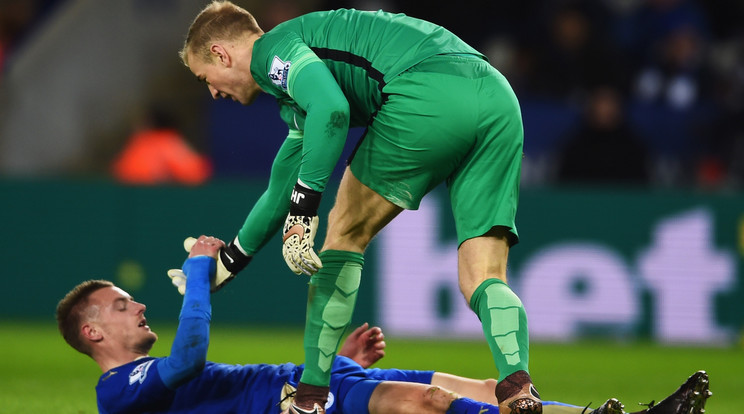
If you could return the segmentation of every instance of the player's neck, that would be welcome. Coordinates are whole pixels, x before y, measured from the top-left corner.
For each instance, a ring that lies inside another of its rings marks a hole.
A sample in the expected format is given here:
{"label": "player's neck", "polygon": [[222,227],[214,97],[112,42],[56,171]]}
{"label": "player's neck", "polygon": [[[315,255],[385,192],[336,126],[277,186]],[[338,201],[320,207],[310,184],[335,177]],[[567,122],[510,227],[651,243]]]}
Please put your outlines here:
{"label": "player's neck", "polygon": [[148,356],[148,354],[140,354],[126,351],[118,354],[106,353],[102,353],[94,356],[94,360],[96,361],[103,373],[115,368]]}

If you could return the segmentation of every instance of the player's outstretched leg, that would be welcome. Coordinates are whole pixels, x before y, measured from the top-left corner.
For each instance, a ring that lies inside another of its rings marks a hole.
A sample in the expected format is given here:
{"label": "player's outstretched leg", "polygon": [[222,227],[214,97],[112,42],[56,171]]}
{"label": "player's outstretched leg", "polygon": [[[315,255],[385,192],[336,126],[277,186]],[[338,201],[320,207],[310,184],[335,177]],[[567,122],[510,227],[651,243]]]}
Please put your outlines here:
{"label": "player's outstretched leg", "polygon": [[657,404],[652,401],[649,405],[649,408],[632,414],[701,414],[705,412],[705,403],[712,393],[709,389],[709,379],[706,371],[698,371],[691,376],[672,394]]}

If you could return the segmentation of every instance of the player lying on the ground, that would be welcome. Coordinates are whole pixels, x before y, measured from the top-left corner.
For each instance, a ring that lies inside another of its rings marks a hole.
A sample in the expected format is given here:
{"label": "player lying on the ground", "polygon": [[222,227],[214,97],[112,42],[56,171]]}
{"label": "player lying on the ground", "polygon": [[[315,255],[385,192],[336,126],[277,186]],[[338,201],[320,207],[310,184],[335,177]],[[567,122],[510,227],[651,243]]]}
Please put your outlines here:
{"label": "player lying on the ground", "polygon": [[[144,315],[145,305],[135,302],[131,296],[108,281],[90,280],[79,284],[60,301],[56,311],[60,332],[72,347],[94,359],[104,371],[96,388],[99,411],[105,413],[187,412],[192,413],[279,413],[289,405],[303,368],[290,363],[279,365],[230,365],[206,362],[211,314],[209,288],[216,262],[215,258],[224,243],[217,239],[201,236],[183,266],[183,273],[175,275],[175,282],[185,282],[186,286],[179,324],[169,357],[154,358],[147,355],[158,336],[150,330]],[[379,328],[370,328],[365,324],[354,331],[346,340],[334,364],[327,413],[417,413],[499,413],[494,395],[495,380],[475,380],[439,372],[368,368],[384,355],[384,336]],[[696,398],[694,392],[707,391],[707,378],[690,380],[673,395],[645,412],[655,414],[700,413],[706,398]],[[590,412],[582,407],[546,402],[545,413],[575,413]],[[613,399],[592,412],[596,414],[620,414],[624,412],[620,403]]]}

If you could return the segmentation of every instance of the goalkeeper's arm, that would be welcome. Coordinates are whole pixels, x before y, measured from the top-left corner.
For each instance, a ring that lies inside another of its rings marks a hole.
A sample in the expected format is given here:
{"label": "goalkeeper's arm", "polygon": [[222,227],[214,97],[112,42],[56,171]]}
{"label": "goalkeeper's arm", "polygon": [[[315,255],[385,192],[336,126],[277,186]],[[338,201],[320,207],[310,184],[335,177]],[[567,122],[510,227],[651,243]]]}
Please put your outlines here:
{"label": "goalkeeper's arm", "polygon": [[[211,284],[211,291],[215,292],[226,284],[251,261],[253,255],[259,251],[280,229],[289,209],[289,196],[296,181],[300,163],[302,147],[302,135],[300,131],[291,131],[280,149],[274,161],[268,187],[251,210],[238,234],[220,253],[217,263],[217,270]],[[169,273],[174,285],[178,287],[179,292],[183,295],[185,278],[179,269],[172,269]],[[189,237],[184,242],[185,251],[190,251],[196,239]]]}
{"label": "goalkeeper's arm", "polygon": [[314,241],[320,223],[317,213],[321,197],[331,173],[341,155],[348,132],[350,117],[350,106],[342,90],[325,64],[319,60],[312,60],[289,71],[287,92],[306,113],[301,166],[291,195],[289,213],[286,218],[283,230],[283,256],[289,268],[296,274],[314,275],[322,266],[322,262],[314,250]]}
{"label": "goalkeeper's arm", "polygon": [[249,213],[237,236],[240,247],[248,255],[255,255],[273,237],[279,232],[289,211],[290,203],[290,195],[295,184],[300,166],[303,143],[301,131],[292,130],[280,148],[273,163],[268,186]]}
{"label": "goalkeeper's arm", "polygon": [[[304,130],[294,129],[290,126],[290,131],[273,162],[268,188],[257,202],[246,219],[237,237],[238,244],[247,255],[253,255],[271,239],[286,221],[291,205],[295,208],[298,204],[314,204],[292,202],[292,196],[299,190],[304,193],[315,194],[323,191],[338,160],[341,156],[348,131],[350,114],[349,104],[335,79],[326,66],[319,59],[290,71],[288,83],[288,93],[306,113]],[[293,216],[316,216],[317,204],[309,206],[313,214],[307,215],[294,212]],[[312,200],[319,202],[320,196]],[[298,182],[303,184],[299,187],[295,186]]]}

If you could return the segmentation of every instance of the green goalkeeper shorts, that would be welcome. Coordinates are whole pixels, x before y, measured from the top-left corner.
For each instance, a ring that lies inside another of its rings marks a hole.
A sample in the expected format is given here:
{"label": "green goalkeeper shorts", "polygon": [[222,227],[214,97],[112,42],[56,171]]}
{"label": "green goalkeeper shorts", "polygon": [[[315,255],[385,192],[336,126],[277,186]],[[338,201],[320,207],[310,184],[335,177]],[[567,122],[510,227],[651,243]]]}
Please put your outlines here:
{"label": "green goalkeeper shorts", "polygon": [[442,182],[447,182],[459,242],[482,235],[495,226],[508,227],[513,236],[510,245],[519,241],[515,221],[518,200],[521,164],[523,153],[523,127],[518,101],[506,79],[486,61],[471,55],[439,55],[427,59],[404,72],[385,86],[383,92],[387,97],[359,143],[350,161],[350,168],[356,178],[389,201],[405,209],[418,209],[422,197]]}

